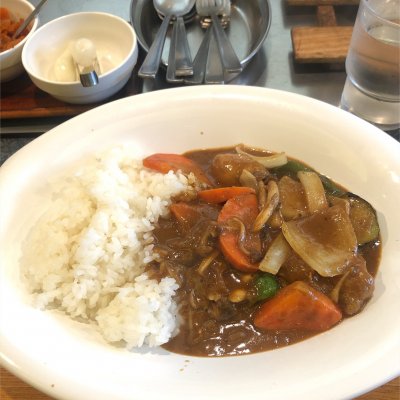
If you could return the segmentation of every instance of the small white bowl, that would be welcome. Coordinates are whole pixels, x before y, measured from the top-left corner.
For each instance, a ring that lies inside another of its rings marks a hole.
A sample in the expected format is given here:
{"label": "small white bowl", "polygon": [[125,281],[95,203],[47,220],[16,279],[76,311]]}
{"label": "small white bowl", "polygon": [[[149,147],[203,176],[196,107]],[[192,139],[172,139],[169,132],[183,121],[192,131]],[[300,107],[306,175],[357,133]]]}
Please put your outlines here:
{"label": "small white bowl", "polygon": [[[9,81],[19,76],[24,72],[24,68],[21,59],[22,50],[29,37],[31,37],[37,28],[39,20],[36,17],[31,24],[30,32],[25,38],[12,48],[0,53],[0,82],[4,82]],[[34,6],[26,0],[1,0],[1,7],[7,8],[10,12],[13,18],[17,20],[24,19],[34,10]]]}
{"label": "small white bowl", "polygon": [[[97,12],[82,12],[63,16],[48,23],[36,31],[27,42],[22,53],[22,62],[31,79],[36,86],[59,100],[70,103],[83,104],[97,102],[105,99],[116,93],[126,84],[130,77],[138,56],[138,49],[136,33],[128,23],[115,15]],[[99,81],[97,85],[90,87],[83,87],[79,80],[60,81],[55,75],[54,70],[56,63],[65,56],[71,62],[61,63],[65,67],[71,66],[72,60],[68,54],[68,47],[80,38],[87,38],[93,42],[97,50],[97,55],[100,63],[108,63],[110,69],[99,75]]]}

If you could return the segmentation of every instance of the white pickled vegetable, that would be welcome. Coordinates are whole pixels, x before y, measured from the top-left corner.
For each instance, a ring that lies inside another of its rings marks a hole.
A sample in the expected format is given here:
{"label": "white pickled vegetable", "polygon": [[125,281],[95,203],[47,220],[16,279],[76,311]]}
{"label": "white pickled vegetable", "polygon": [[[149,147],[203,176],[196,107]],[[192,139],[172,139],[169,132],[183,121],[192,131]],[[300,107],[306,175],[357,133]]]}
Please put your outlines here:
{"label": "white pickled vegetable", "polygon": [[55,61],[49,77],[52,81],[53,79],[59,82],[74,82],[78,80],[78,77],[76,73],[75,65],[70,53],[70,49],[68,46]]}
{"label": "white pickled vegetable", "polygon": [[71,49],[71,53],[73,58],[76,63],[83,67],[90,67],[94,65],[97,56],[96,52],[96,48],[94,44],[90,39],[84,38],[79,38],[73,45]]}

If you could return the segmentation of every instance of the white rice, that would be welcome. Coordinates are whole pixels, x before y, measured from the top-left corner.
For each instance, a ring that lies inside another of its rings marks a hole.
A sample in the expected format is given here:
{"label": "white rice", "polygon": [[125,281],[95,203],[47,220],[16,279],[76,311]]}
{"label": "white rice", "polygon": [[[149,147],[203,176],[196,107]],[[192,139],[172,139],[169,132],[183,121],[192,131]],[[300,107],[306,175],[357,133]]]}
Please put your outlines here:
{"label": "white rice", "polygon": [[141,162],[130,157],[126,149],[115,148],[89,161],[73,176],[58,182],[54,185],[55,198],[51,205],[32,230],[22,249],[21,271],[37,306],[41,308],[57,308],[72,317],[94,324],[108,342],[124,341],[128,348],[145,345],[156,346],[167,342],[176,331],[176,321],[177,307],[173,298],[178,286],[173,278],[165,278],[160,282],[147,278],[143,267],[154,259],[152,230],[159,217],[167,215],[172,196],[190,189],[189,179],[179,173],[159,174],[143,168]]}

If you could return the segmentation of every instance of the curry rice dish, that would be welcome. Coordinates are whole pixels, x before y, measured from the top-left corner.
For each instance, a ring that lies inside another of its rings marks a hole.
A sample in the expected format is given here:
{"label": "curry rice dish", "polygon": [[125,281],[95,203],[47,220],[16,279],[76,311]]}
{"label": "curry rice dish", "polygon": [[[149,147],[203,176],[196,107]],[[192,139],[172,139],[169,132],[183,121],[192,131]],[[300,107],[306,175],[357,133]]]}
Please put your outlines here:
{"label": "curry rice dish", "polygon": [[[334,327],[344,319],[361,312],[373,293],[381,246],[376,213],[369,203],[338,185],[305,164],[280,153],[240,146],[229,148],[192,151],[185,154],[154,154],[140,161],[133,159],[126,148],[113,149],[90,161],[65,184],[55,187],[56,197],[24,243],[22,273],[37,306],[44,308],[55,308],[80,321],[92,324],[110,343],[124,343],[128,349],[143,345],[163,347],[173,352],[199,356],[239,355],[268,350],[292,344]],[[42,239],[51,233],[51,245]]]}

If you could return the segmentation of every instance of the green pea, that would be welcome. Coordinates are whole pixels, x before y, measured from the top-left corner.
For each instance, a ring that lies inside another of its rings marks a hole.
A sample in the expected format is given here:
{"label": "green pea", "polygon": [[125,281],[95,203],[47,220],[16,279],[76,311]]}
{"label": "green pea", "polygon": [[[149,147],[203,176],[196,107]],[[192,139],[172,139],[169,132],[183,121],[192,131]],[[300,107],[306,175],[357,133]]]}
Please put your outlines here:
{"label": "green pea", "polygon": [[260,275],[256,278],[255,283],[256,295],[257,301],[266,299],[272,297],[276,294],[279,289],[278,283],[276,279],[272,274],[265,273]]}

